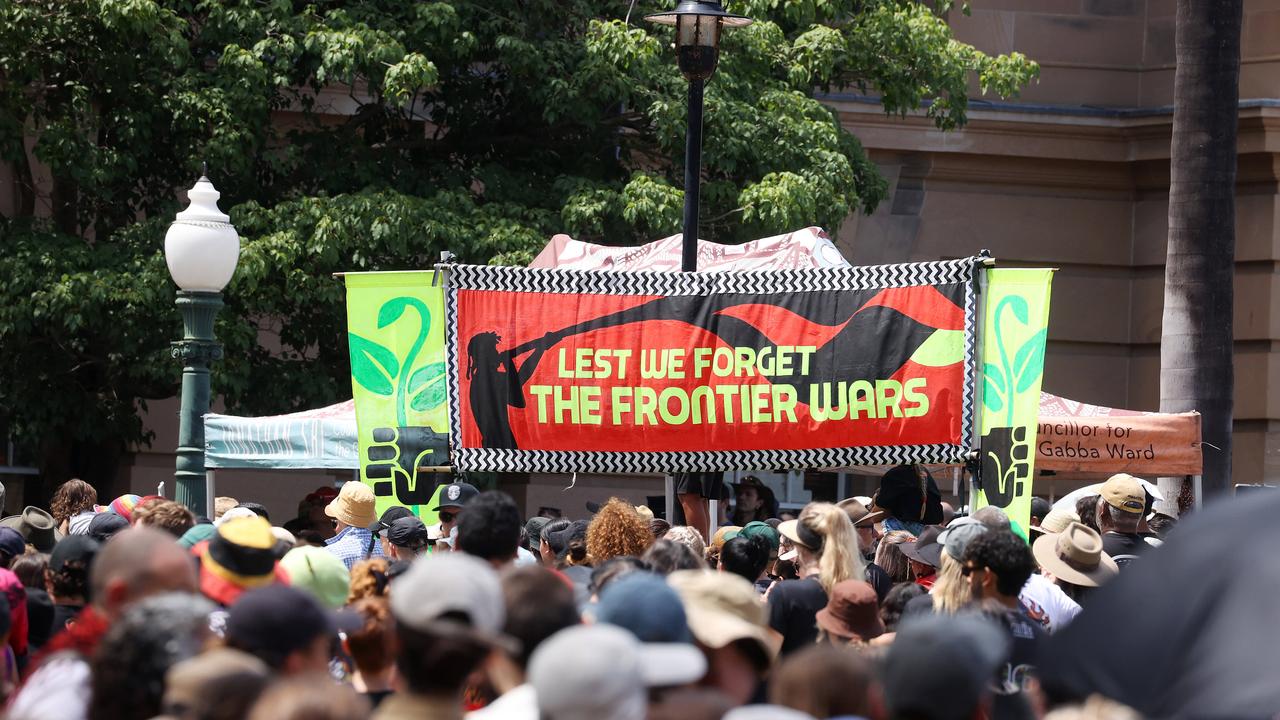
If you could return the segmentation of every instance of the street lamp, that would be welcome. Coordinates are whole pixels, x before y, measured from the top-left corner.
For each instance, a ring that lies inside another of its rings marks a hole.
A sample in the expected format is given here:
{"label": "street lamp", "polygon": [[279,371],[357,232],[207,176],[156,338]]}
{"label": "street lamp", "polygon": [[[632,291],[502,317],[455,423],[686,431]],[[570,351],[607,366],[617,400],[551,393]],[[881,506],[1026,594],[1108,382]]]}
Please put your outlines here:
{"label": "street lamp", "polygon": [[220,211],[216,203],[220,195],[206,176],[201,176],[188,192],[189,206],[177,215],[165,236],[165,257],[171,276],[179,288],[176,303],[182,315],[184,330],[183,340],[172,343],[172,355],[183,362],[182,391],[176,469],[176,500],[189,508],[198,516],[207,516],[209,511],[206,490],[203,419],[210,406],[209,364],[222,357],[222,346],[214,339],[214,318],[223,305],[220,293],[235,273],[239,252],[239,236],[228,216]]}
{"label": "street lamp", "polygon": [[646,16],[647,21],[676,26],[677,65],[689,82],[686,147],[684,220],[682,243],[682,271],[691,272],[697,270],[697,233],[699,202],[700,165],[704,83],[713,75],[718,61],[720,36],[723,27],[741,27],[751,24],[752,19],[727,13],[718,0],[681,0],[673,11]]}

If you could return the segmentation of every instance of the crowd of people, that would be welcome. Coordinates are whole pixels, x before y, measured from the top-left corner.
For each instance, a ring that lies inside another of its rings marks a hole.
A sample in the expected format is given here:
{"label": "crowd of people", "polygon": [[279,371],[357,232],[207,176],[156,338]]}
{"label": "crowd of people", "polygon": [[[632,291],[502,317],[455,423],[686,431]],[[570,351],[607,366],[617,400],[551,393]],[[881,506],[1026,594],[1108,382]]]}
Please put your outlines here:
{"label": "crowd of people", "polygon": [[94,487],[75,479],[59,487],[47,511],[33,506],[0,522],[0,693],[13,720],[231,720],[459,719],[490,720],[796,719],[1127,718],[1138,715],[1072,672],[1088,659],[1055,654],[1055,673],[1041,672],[1046,649],[1115,578],[1147,563],[1174,523],[1152,511],[1152,496],[1138,478],[1116,474],[1069,512],[1036,499],[1028,529],[993,507],[959,514],[945,503],[924,467],[902,465],[885,473],[874,496],[810,504],[790,515],[755,477],[736,484],[737,507],[710,533],[671,523],[618,498],[590,507],[583,518],[523,517],[511,496],[456,481],[443,488],[432,526],[398,506],[377,514],[374,494],[361,482],[319,489],[301,501],[296,517],[276,526],[262,505],[218,497],[212,518],[199,518],[171,499],[125,495],[100,506]]}

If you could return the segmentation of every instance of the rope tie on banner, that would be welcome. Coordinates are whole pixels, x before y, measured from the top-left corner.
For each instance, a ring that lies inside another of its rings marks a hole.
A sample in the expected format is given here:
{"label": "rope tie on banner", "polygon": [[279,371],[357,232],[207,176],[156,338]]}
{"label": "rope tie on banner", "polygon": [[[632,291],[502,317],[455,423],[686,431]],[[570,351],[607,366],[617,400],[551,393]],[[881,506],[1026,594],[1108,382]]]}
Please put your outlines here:
{"label": "rope tie on banner", "polygon": [[572,473],[570,485],[562,489],[562,492],[567,491],[574,489],[576,483],[577,475],[576,471]]}

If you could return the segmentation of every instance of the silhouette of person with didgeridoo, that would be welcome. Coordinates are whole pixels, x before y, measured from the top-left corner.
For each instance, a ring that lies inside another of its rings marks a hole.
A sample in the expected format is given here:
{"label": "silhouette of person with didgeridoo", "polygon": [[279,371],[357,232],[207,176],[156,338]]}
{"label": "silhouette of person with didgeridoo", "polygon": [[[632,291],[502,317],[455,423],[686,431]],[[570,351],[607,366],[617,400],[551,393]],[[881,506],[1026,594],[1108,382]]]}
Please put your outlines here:
{"label": "silhouette of person with didgeridoo", "polygon": [[[474,420],[481,433],[483,448],[514,449],[518,447],[512,431],[507,413],[507,407],[524,408],[527,403],[522,388],[532,375],[542,356],[561,336],[554,333],[547,334],[542,342],[528,343],[518,349],[501,352],[497,349],[502,338],[495,332],[481,332],[473,336],[468,344],[468,360],[469,402]],[[514,356],[533,350],[517,370]]]}

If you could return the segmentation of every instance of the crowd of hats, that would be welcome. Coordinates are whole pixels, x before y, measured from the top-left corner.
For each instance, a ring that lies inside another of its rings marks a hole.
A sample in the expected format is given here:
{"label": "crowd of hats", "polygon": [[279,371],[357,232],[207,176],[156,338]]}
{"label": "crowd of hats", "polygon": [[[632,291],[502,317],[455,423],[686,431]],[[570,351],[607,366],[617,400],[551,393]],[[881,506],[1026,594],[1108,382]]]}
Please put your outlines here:
{"label": "crowd of hats", "polygon": [[[387,505],[360,482],[320,488],[301,499],[296,517],[275,525],[263,505],[218,497],[213,518],[196,518],[169,499],[124,495],[100,506],[85,485],[65,485],[48,510],[33,505],[0,520],[0,679],[8,717],[20,720],[44,717],[199,720],[240,718],[550,720],[916,718],[1033,717],[1055,706],[1052,718],[1171,716],[1169,701],[1134,689],[1160,683],[1113,684],[1099,667],[1123,667],[1092,645],[1142,642],[1156,635],[1081,636],[1087,628],[1105,628],[1136,592],[1156,593],[1164,575],[1176,577],[1176,553],[1192,544],[1179,529],[1164,542],[1149,531],[1158,488],[1124,473],[1057,503],[1036,499],[1027,526],[995,508],[951,510],[925,467],[901,466],[884,472],[873,495],[808,505],[787,519],[738,513],[742,525],[721,525],[709,533],[656,517],[652,509],[616,498],[586,503],[579,517],[522,516],[511,496],[456,480],[440,487],[436,507]],[[1269,689],[1267,656],[1234,672],[1260,683],[1234,717],[1266,717],[1280,712],[1280,694]],[[905,559],[893,578],[875,561],[890,549],[883,533],[896,533],[892,549]],[[778,512],[771,487],[753,476],[739,484],[752,489]],[[1211,639],[1197,634],[1199,651],[1224,663]],[[1201,709],[1193,692],[1181,690],[1179,702]],[[1215,677],[1197,664],[1198,678]]]}

